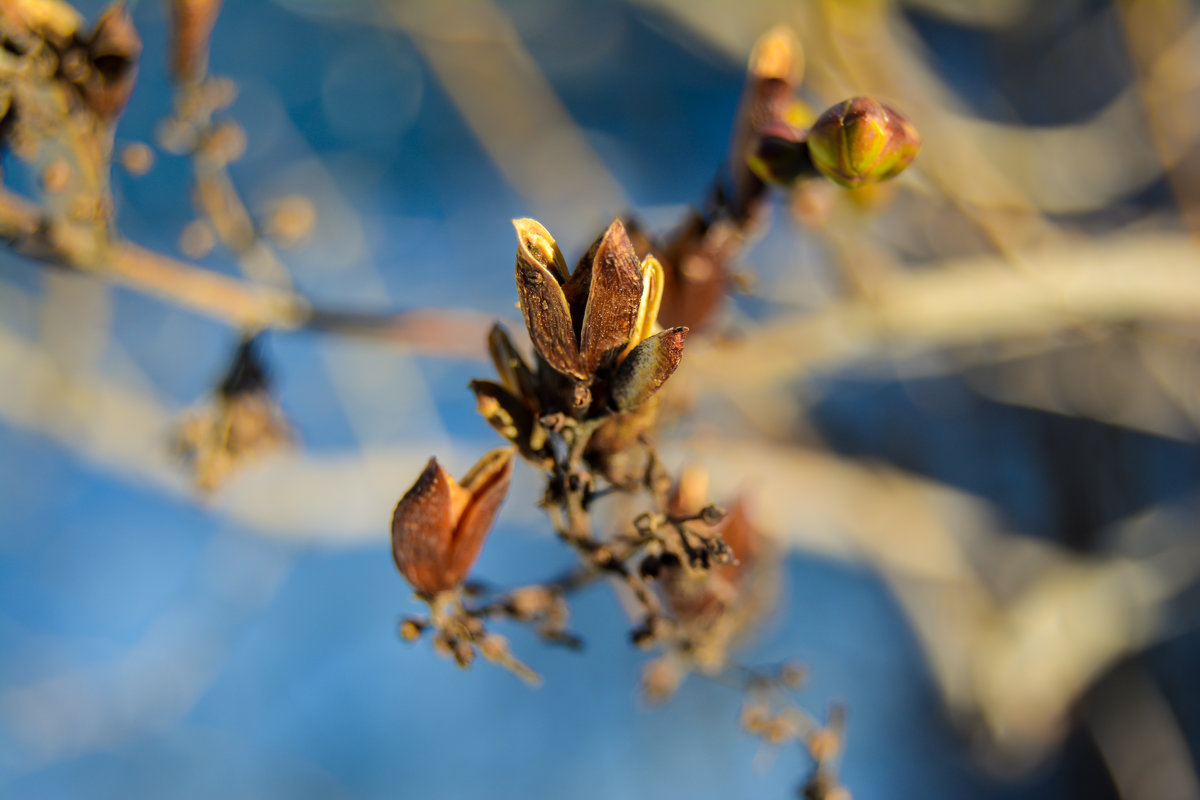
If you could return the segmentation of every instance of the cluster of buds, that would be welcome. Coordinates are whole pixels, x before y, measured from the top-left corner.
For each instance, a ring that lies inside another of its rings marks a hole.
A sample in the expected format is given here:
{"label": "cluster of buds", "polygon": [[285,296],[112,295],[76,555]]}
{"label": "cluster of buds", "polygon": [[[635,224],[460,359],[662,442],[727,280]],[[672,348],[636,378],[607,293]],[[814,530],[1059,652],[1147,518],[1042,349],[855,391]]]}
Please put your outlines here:
{"label": "cluster of buds", "polygon": [[49,243],[65,260],[77,265],[94,265],[108,244],[112,205],[108,186],[115,121],[125,108],[134,85],[142,43],[123,2],[110,5],[89,30],[75,9],[60,0],[5,0],[0,3],[0,152],[11,152],[32,167],[40,177],[45,225],[37,235]]}
{"label": "cluster of buds", "polygon": [[174,438],[174,448],[190,465],[197,488],[203,491],[214,491],[236,470],[286,446],[293,441],[292,431],[271,391],[269,375],[252,337],[242,342],[212,401],[189,412],[180,423]]}
{"label": "cluster of buds", "polygon": [[[641,561],[638,571],[653,580],[672,621],[654,643],[665,647],[664,656],[648,664],[643,674],[642,689],[647,699],[655,703],[669,698],[686,673],[694,670],[713,676],[729,667],[731,652],[757,625],[773,605],[779,582],[779,553],[753,523],[744,498],[739,497],[725,513],[706,503],[708,478],[701,468],[685,468],[670,494],[662,526],[675,531],[677,537],[658,535]],[[695,547],[696,542],[711,547],[708,551]]]}
{"label": "cluster of buds", "polygon": [[804,199],[820,195],[822,176],[844,187],[859,189],[893,178],[913,162],[921,146],[916,128],[895,108],[868,97],[856,97],[836,104],[819,115],[795,94],[803,72],[803,54],[791,30],[780,27],[768,32],[758,41],[749,60],[746,83],[731,138],[729,167],[719,175],[704,206],[693,211],[663,243],[640,237],[638,252],[657,254],[666,278],[660,318],[664,325],[686,325],[697,331],[709,323],[725,294],[743,283],[734,270],[734,261],[763,218],[770,186],[794,189],[798,207],[804,206]]}
{"label": "cluster of buds", "polygon": [[[86,30],[78,13],[69,5],[59,0],[10,0],[0,6],[0,35],[5,43],[0,58],[0,72],[12,72],[5,94],[10,107],[3,110],[13,115],[13,124],[32,125],[47,122],[43,117],[50,113],[70,113],[73,105],[85,110],[99,123],[110,123],[122,112],[133,89],[142,43],[123,1],[114,3],[104,11],[90,30]],[[36,96],[38,83],[46,79],[57,80],[67,91],[65,107],[60,100],[52,100],[44,93]]]}
{"label": "cluster of buds", "polygon": [[[480,413],[530,461],[545,469],[568,461],[575,468],[581,458],[616,484],[628,485],[639,473],[623,458],[653,422],[653,396],[677,368],[688,328],[656,329],[664,282],[661,264],[652,255],[640,260],[622,222],[615,220],[580,260],[574,271],[569,271],[557,243],[544,227],[532,219],[514,220],[518,238],[516,280],[521,309],[534,350],[535,365],[530,367],[503,328],[496,326],[489,339],[489,347],[500,381],[472,381]],[[571,455],[555,452],[556,443],[570,439]]]}
{"label": "cluster of buds", "polygon": [[844,706],[835,703],[830,710],[827,721],[822,724],[802,709],[791,703],[788,694],[802,684],[806,676],[802,667],[792,664],[786,664],[773,674],[757,674],[751,677],[741,712],[741,724],[746,731],[758,737],[765,745],[780,746],[790,742],[798,742],[813,766],[799,793],[806,800],[851,800],[851,794],[839,781],[838,770],[845,739],[846,714]]}
{"label": "cluster of buds", "polygon": [[[750,61],[749,78],[738,131],[734,138],[735,156],[743,160],[755,177],[768,184],[790,186],[816,172],[845,187],[858,188],[893,178],[913,162],[920,148],[920,137],[909,121],[897,109],[865,96],[850,98],[827,109],[814,120],[812,111],[793,94],[800,77],[800,51],[789,31],[778,28],[761,38]],[[753,199],[758,187],[735,174],[735,188],[743,204]]]}

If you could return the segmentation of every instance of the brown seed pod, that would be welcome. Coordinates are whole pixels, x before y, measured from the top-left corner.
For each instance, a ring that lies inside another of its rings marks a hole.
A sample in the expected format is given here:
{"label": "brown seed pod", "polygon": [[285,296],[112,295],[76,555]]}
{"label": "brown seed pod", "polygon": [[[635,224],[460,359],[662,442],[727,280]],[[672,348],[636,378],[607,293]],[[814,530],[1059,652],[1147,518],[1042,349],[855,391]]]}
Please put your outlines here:
{"label": "brown seed pod", "polygon": [[488,452],[459,483],[432,457],[415,483],[397,504],[392,521],[393,556],[398,569],[420,594],[428,596],[459,586],[474,562],[507,492],[511,479],[513,448],[505,447]]}

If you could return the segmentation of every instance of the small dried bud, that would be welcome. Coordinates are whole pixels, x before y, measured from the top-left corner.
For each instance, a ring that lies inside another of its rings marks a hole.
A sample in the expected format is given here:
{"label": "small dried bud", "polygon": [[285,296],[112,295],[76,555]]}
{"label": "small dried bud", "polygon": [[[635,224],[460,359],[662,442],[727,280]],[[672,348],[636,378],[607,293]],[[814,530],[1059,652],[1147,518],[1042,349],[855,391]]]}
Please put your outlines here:
{"label": "small dried bud", "polygon": [[656,633],[655,628],[652,622],[648,620],[647,622],[631,630],[630,634],[631,642],[636,646],[644,649],[650,647],[656,641]]}
{"label": "small dried bud", "polygon": [[207,158],[220,165],[225,165],[240,159],[245,152],[247,142],[244,129],[238,124],[231,120],[223,120],[213,129],[200,145],[200,152]]}
{"label": "small dried bud", "polygon": [[120,159],[121,165],[131,175],[140,176],[146,174],[154,164],[154,154],[151,148],[143,143],[135,142],[127,145],[122,149]]}
{"label": "small dried bud", "polygon": [[281,247],[288,248],[294,247],[305,242],[312,233],[317,217],[315,206],[308,197],[301,195],[288,195],[277,199],[272,203],[265,221],[264,232],[278,243]]}
{"label": "small dried bud", "polygon": [[665,657],[653,660],[646,664],[642,674],[641,688],[647,702],[655,704],[668,700],[678,688],[682,680],[683,675],[677,664]]}
{"label": "small dried bud", "polygon": [[770,718],[770,712],[768,707],[761,703],[756,702],[754,703],[748,703],[743,707],[740,718],[740,722],[743,728],[748,731],[756,734],[761,732]]}
{"label": "small dried bud", "polygon": [[59,158],[51,162],[42,173],[41,180],[44,190],[49,193],[60,193],[66,189],[72,177],[72,169],[65,159]]}
{"label": "small dried bud", "polygon": [[787,686],[791,688],[799,688],[807,679],[807,670],[803,665],[796,662],[786,662],[780,670],[780,680]]}
{"label": "small dried bud", "polygon": [[798,730],[794,720],[783,713],[766,719],[758,734],[767,742],[773,744],[780,744],[798,736]]}
{"label": "small dried bud", "polygon": [[399,634],[402,639],[409,642],[414,641],[419,638],[425,626],[422,621],[411,618],[407,618],[401,622],[399,629]]}
{"label": "small dried bud", "polygon": [[748,64],[748,73],[752,78],[762,80],[770,79],[786,81],[790,83],[799,83],[804,73],[804,54],[794,32],[786,26],[780,25],[771,29],[760,37],[756,42]]}
{"label": "small dried bud", "polygon": [[518,588],[510,593],[510,600],[515,616],[520,619],[530,619],[545,613],[552,607],[554,600],[552,592],[544,586],[538,585]]}
{"label": "small dried bud", "polygon": [[459,483],[432,458],[416,482],[397,504],[392,521],[393,556],[398,569],[419,593],[430,596],[459,585],[475,560],[508,489],[511,478],[513,448],[500,448],[485,455]]}
{"label": "small dried bud", "polygon": [[715,505],[709,504],[702,508],[699,515],[702,522],[710,525],[714,525],[720,522],[725,516],[725,511]]}
{"label": "small dried bud", "polygon": [[904,116],[894,109],[867,97],[856,97],[831,107],[819,117],[809,132],[808,145],[813,162],[822,173],[835,182],[851,188],[888,179],[898,174],[914,160],[920,147],[920,136]]}
{"label": "small dried bud", "polygon": [[488,660],[494,662],[503,660],[509,656],[509,648],[507,640],[499,634],[489,633],[483,638],[479,644],[480,653]]}
{"label": "small dried bud", "polygon": [[473,663],[475,654],[470,642],[463,640],[458,640],[453,647],[453,656],[457,664],[463,668],[467,668]]}
{"label": "small dried bud", "polygon": [[444,657],[454,657],[454,645],[443,633],[439,632],[433,636],[432,642],[434,651],[438,654]]}
{"label": "small dried bud", "polygon": [[829,728],[822,728],[812,733],[807,739],[806,746],[812,759],[820,764],[826,762],[837,756],[841,746],[840,738],[837,733]]}
{"label": "small dried bud", "polygon": [[215,234],[210,225],[205,220],[193,220],[186,225],[180,235],[179,246],[182,253],[187,257],[193,259],[203,258],[211,252],[216,243]]}

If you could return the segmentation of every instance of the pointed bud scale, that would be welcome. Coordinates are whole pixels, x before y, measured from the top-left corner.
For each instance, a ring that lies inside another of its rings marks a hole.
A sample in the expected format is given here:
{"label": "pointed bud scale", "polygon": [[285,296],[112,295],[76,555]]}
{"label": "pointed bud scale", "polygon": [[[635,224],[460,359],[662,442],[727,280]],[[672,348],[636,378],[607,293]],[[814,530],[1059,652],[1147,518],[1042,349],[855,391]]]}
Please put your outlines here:
{"label": "pointed bud scale", "polygon": [[868,97],[856,97],[832,107],[820,116],[809,132],[808,145],[813,162],[822,173],[835,182],[851,188],[888,179],[898,174],[914,160],[920,147],[920,138],[915,129],[899,112]]}
{"label": "pointed bud scale", "polygon": [[503,437],[518,447],[523,457],[540,466],[547,460],[540,452],[545,443],[545,434],[529,406],[505,387],[490,381],[482,380],[472,380],[469,385],[476,397],[478,413]]}
{"label": "pointed bud scale", "polygon": [[393,514],[392,525],[393,556],[398,569],[419,594],[429,596],[459,586],[474,562],[507,492],[511,478],[513,448],[500,448],[485,455],[459,483],[442,468],[435,458],[431,458],[416,482],[400,500]]}
{"label": "pointed bud scale", "polygon": [[612,402],[619,411],[633,410],[649,399],[674,372],[681,358],[683,342],[688,332],[686,327],[677,327],[662,332],[646,339],[633,349],[619,367],[613,379],[612,392]]}
{"label": "pointed bud scale", "polygon": [[565,270],[558,247],[546,229],[533,219],[518,219],[513,222],[518,234],[518,246],[515,275],[520,304],[525,323],[535,348],[555,370],[580,379],[584,378],[570,312],[560,281]]}
{"label": "pointed bud scale", "polygon": [[496,323],[488,334],[488,350],[503,386],[512,394],[528,403],[535,403],[536,389],[532,371],[513,343],[507,331],[502,325]]}
{"label": "pointed bud scale", "polygon": [[580,358],[586,373],[593,374],[606,360],[610,354],[623,348],[633,335],[642,294],[642,277],[638,259],[621,220],[614,220],[605,233],[597,248],[591,266],[591,280],[579,343]]}

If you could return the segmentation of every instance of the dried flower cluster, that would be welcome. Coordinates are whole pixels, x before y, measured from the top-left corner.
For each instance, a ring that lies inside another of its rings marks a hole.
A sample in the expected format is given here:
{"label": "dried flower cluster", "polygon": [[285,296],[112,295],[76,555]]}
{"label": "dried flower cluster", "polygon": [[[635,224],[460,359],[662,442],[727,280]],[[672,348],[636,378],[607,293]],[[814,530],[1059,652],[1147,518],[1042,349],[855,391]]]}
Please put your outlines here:
{"label": "dried flower cluster", "polygon": [[[731,261],[760,214],[768,184],[787,185],[822,175],[850,188],[891,178],[913,161],[920,143],[914,129],[897,111],[867,98],[849,99],[816,118],[793,96],[800,55],[789,33],[776,30],[763,39],[751,60],[749,81],[734,138],[735,163],[728,184],[719,183],[706,210],[695,212],[667,245],[659,246],[635,224],[614,220],[571,270],[550,231],[531,218],[515,220],[517,243],[515,278],[520,309],[534,353],[528,361],[502,325],[494,326],[487,343],[498,379],[471,381],[479,412],[511,446],[488,454],[458,483],[433,458],[396,507],[391,527],[396,566],[430,608],[428,616],[404,619],[400,634],[411,640],[430,630],[436,648],[466,667],[477,651],[531,679],[533,675],[483,623],[494,616],[533,624],[548,642],[577,643],[567,631],[566,593],[601,577],[612,581],[635,619],[630,638],[637,645],[662,651],[643,671],[643,693],[652,702],[668,698],[690,670],[712,675],[739,672],[746,686],[745,729],[772,744],[799,739],[815,765],[805,797],[847,798],[835,777],[844,721],[839,711],[825,727],[791,704],[772,712],[772,696],[799,681],[800,670],[790,665],[777,673],[734,669],[731,653],[773,605],[780,555],[754,526],[745,501],[735,500],[728,514],[708,502],[707,477],[694,467],[673,481],[652,445],[660,392],[680,365],[689,325],[704,325],[729,287]],[[514,452],[546,475],[543,501],[558,537],[579,555],[579,568],[558,580],[505,592],[487,592],[465,580],[509,485]],[[636,511],[605,533],[597,528],[594,503],[614,492]],[[659,318],[681,323],[662,330]]]}
{"label": "dried flower cluster", "polygon": [[109,184],[113,128],[132,91],[142,44],[123,3],[115,3],[104,11],[89,31],[75,9],[57,0],[9,0],[0,6],[0,151],[9,151],[31,166],[41,178],[44,216],[36,241],[23,243],[31,252],[48,246],[75,265],[93,267],[101,258],[110,240],[111,203]]}
{"label": "dried flower cluster", "polygon": [[[688,330],[705,328],[736,281],[734,260],[762,215],[769,186],[795,187],[823,177],[852,189],[892,178],[914,161],[921,143],[915,129],[896,109],[863,96],[843,101],[817,116],[795,96],[802,56],[790,32],[775,30],[756,46],[733,135],[729,170],[717,180],[708,199],[666,241],[658,242],[634,221],[614,220],[570,270],[554,237],[536,220],[518,218],[515,281],[520,310],[533,351],[528,359],[500,324],[487,337],[496,378],[471,381],[479,412],[509,444],[487,453],[458,481],[433,457],[394,508],[391,530],[394,564],[428,608],[427,615],[403,619],[399,632],[407,641],[429,634],[435,648],[465,668],[478,654],[533,682],[538,678],[485,623],[496,618],[529,624],[546,642],[574,647],[581,641],[569,631],[568,594],[601,578],[613,584],[632,615],[631,641],[660,654],[645,667],[641,686],[648,701],[666,700],[689,672],[740,676],[746,692],[743,727],[771,744],[801,740],[816,768],[803,793],[809,798],[848,798],[835,777],[845,721],[838,710],[825,726],[778,696],[801,679],[796,666],[759,672],[734,665],[733,652],[773,605],[780,555],[754,523],[746,501],[735,497],[727,513],[710,502],[705,472],[691,467],[673,478],[653,446],[664,388],[681,364]],[[45,199],[35,234],[61,262],[98,268],[114,242],[108,185],[114,123],[129,101],[143,44],[123,3],[113,3],[90,28],[62,0],[8,0],[0,4],[0,147],[35,166]],[[175,109],[158,131],[163,149],[192,158],[199,217],[184,230],[183,250],[197,258],[221,243],[254,279],[286,286],[287,279],[264,240],[288,246],[302,241],[315,223],[313,204],[303,197],[284,198],[264,222],[252,219],[224,169],[245,149],[245,135],[237,124],[214,117],[234,99],[234,85],[208,75],[208,45],[221,0],[170,0]],[[174,447],[191,465],[198,489],[210,492],[238,467],[293,441],[256,346],[258,327],[246,322],[242,343],[212,402],[188,413],[177,431]],[[556,579],[499,592],[467,579],[510,487],[517,454],[546,478],[542,500],[558,538],[578,555],[578,567]],[[132,174],[142,174],[154,163],[152,150],[135,142],[120,159]],[[601,521],[598,503],[611,495],[617,512]]]}
{"label": "dried flower cluster", "polygon": [[250,338],[242,342],[213,399],[185,414],[175,433],[174,448],[191,467],[196,487],[208,493],[219,487],[232,472],[290,444],[294,436],[271,392],[269,376],[258,352],[257,339]]}

